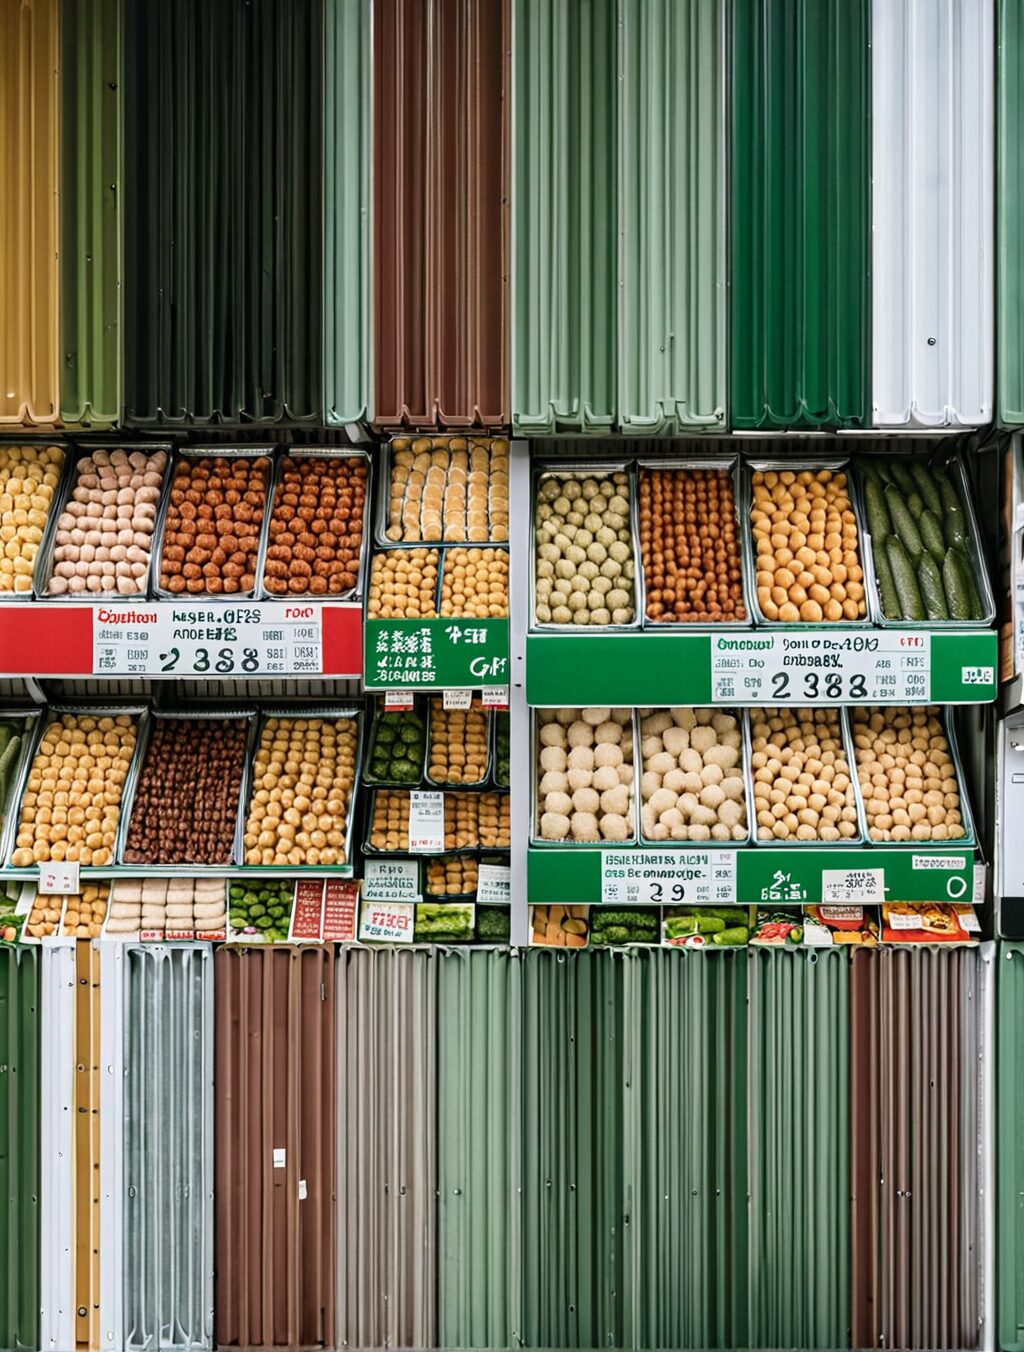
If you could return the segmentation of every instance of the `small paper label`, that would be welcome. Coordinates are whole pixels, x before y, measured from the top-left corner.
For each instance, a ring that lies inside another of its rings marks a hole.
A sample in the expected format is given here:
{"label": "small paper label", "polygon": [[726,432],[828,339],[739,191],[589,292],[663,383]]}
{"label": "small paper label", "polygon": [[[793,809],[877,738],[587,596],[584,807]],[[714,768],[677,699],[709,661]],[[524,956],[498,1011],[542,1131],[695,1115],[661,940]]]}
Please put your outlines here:
{"label": "small paper label", "polygon": [[359,941],[364,942],[386,942],[409,943],[413,941],[415,914],[415,905],[403,903],[365,903],[360,910]]}
{"label": "small paper label", "polygon": [[503,710],[508,708],[509,697],[507,685],[496,687],[485,687],[482,691],[482,707]]}
{"label": "small paper label", "polygon": [[816,947],[834,946],[833,934],[827,927],[811,922],[805,922],[803,942],[805,946]]}
{"label": "small paper label", "polygon": [[890,911],[888,917],[889,927],[894,930],[918,930],[922,929],[921,917],[917,914],[909,914],[902,912],[894,912]]}
{"label": "small paper label", "polygon": [[884,869],[863,868],[846,870],[822,870],[821,895],[823,904],[880,903],[885,900]]}
{"label": "small paper label", "polygon": [[273,1148],[273,1169],[282,1169],[286,1167],[286,1148]]}
{"label": "small paper label", "polygon": [[973,870],[973,884],[972,899],[975,905],[984,904],[986,897],[987,867],[984,863],[975,863]]}
{"label": "small paper label", "polygon": [[981,924],[973,908],[964,906],[956,908],[957,917],[961,927],[966,933],[980,933],[981,929]]}
{"label": "small paper label", "polygon": [[150,930],[140,930],[139,937],[140,942],[163,942],[166,937],[164,931]]}
{"label": "small paper label", "polygon": [[995,683],[995,672],[993,666],[966,666],[961,668],[961,679],[963,684],[967,686],[973,686],[977,685],[990,686]]}
{"label": "small paper label", "polygon": [[913,870],[959,870],[964,868],[966,861],[964,857],[959,855],[921,855],[913,854],[911,862]]}
{"label": "small paper label", "polygon": [[305,1179],[300,1179],[298,1182],[298,1200],[303,1201],[307,1199],[307,1183]]}
{"label": "small paper label", "polygon": [[38,891],[44,895],[74,895],[80,893],[80,864],[76,861],[44,863],[40,865]]}
{"label": "small paper label", "polygon": [[863,905],[823,905],[819,908],[821,919],[836,923],[847,922],[862,922],[864,914]]}
{"label": "small paper label", "polygon": [[444,848],[444,794],[438,791],[412,791],[410,795],[409,828],[409,852],[441,852]]}
{"label": "small paper label", "polygon": [[507,904],[511,902],[511,870],[509,866],[481,864],[478,870],[477,903]]}
{"label": "small paper label", "polygon": [[417,902],[421,900],[418,862],[413,860],[372,860],[366,859],[362,892],[364,901],[387,902]]}
{"label": "small paper label", "polygon": [[406,690],[389,689],[385,692],[384,701],[384,709],[397,711],[402,710],[411,710],[414,706],[414,696],[412,691]]}
{"label": "small paper label", "polygon": [[467,710],[471,708],[473,691],[469,689],[445,689],[442,694],[443,709],[448,710]]}

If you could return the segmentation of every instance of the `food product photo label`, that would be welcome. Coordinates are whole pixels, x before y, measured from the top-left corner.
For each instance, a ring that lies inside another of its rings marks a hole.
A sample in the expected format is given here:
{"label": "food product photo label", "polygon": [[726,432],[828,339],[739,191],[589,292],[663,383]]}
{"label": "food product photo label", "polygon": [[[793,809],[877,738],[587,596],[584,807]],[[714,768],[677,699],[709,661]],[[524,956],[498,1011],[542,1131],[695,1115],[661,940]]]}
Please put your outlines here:
{"label": "food product photo label", "polygon": [[80,864],[76,861],[42,863],[39,867],[38,891],[44,895],[74,895],[80,893]]}
{"label": "food product photo label", "polygon": [[403,903],[372,903],[363,903],[360,914],[358,938],[362,942],[412,943],[415,923],[415,905]]}
{"label": "food product photo label", "polygon": [[487,903],[506,904],[511,902],[511,870],[509,866],[485,864],[480,864],[478,871],[477,903]]}
{"label": "food product photo label", "polygon": [[861,868],[840,870],[824,869],[821,875],[821,900],[823,904],[880,903],[885,900],[884,869]]}
{"label": "food product photo label", "polygon": [[732,850],[697,852],[664,850],[658,851],[602,852],[601,903],[618,905],[661,905],[730,903],[736,901],[736,852]]}
{"label": "food product photo label", "polygon": [[419,877],[420,866],[415,860],[374,860],[366,859],[362,891],[364,901],[385,902],[417,902],[421,900]]}
{"label": "food product photo label", "polygon": [[414,852],[442,852],[444,847],[444,793],[436,791],[414,791],[410,793],[409,822],[409,851]]}

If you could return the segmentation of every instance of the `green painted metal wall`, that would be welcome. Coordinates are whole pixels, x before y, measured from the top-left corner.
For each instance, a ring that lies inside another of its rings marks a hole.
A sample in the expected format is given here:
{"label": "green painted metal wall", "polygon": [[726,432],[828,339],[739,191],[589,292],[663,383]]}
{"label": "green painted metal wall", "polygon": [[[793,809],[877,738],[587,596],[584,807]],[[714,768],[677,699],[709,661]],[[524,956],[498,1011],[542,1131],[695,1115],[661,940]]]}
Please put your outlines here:
{"label": "green painted metal wall", "polygon": [[37,950],[4,946],[0,950],[0,1165],[0,1193],[6,1200],[4,1225],[0,1229],[0,1346],[6,1349],[32,1349],[38,1345],[40,1289],[39,1270],[39,1196],[40,1178],[39,1105],[40,1083],[40,956]]}
{"label": "green painted metal wall", "polygon": [[869,0],[791,0],[767,5],[760,0],[735,0],[732,11],[730,201],[730,421],[736,429],[862,425],[868,418],[870,107]]}
{"label": "green painted metal wall", "polygon": [[120,321],[121,141],[122,137],[121,0],[77,0],[61,8],[60,330],[61,419],[67,424],[110,425],[120,421],[121,328]]}
{"label": "green painted metal wall", "polygon": [[996,1168],[997,1222],[997,1315],[996,1346],[1004,1352],[1011,1352],[1024,1347],[1024,1135],[1024,1065],[1021,1058],[1021,1038],[1024,1033],[1024,945],[1001,944],[997,970],[997,1101],[996,1122],[998,1145]]}
{"label": "green painted metal wall", "polygon": [[318,421],[321,415],[323,262],[322,183],[324,18],[319,0],[164,0],[158,5],[128,5],[125,11],[125,420],[135,425]]}
{"label": "green painted metal wall", "polygon": [[996,419],[1002,426],[1024,427],[1024,196],[1020,190],[1024,177],[1024,2],[1020,0],[998,0],[996,44],[996,376]]}

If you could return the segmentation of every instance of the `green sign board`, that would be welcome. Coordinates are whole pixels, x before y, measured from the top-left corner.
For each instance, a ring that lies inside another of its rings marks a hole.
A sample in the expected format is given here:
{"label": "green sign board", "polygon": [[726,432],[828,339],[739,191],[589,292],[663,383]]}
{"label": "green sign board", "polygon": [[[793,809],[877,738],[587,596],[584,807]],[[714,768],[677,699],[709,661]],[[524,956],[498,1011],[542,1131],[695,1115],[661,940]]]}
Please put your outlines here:
{"label": "green sign board", "polygon": [[997,637],[994,631],[938,631],[823,627],[811,629],[748,630],[718,633],[534,634],[527,639],[527,699],[532,706],[731,704],[740,705],[894,703],[986,703],[996,698]]}
{"label": "green sign board", "polygon": [[[873,899],[892,901],[972,902],[975,858],[972,848],[944,849],[931,845],[923,847],[829,849],[799,848],[779,849],[750,847],[714,852],[643,848],[643,875],[665,878],[664,901],[672,901],[675,879],[696,887],[695,899],[757,904],[815,904],[846,895],[850,882],[858,879]],[[628,850],[530,848],[528,856],[528,901],[533,904],[598,904],[624,894],[622,874],[629,874]],[[690,852],[708,865],[688,871],[677,868]],[[659,854],[665,856],[664,867],[653,861]],[[648,888],[645,900],[655,900]],[[701,890],[711,889],[705,899]]]}
{"label": "green sign board", "polygon": [[467,619],[369,620],[364,625],[364,684],[367,689],[439,688],[499,686],[509,684],[509,640],[507,619]]}

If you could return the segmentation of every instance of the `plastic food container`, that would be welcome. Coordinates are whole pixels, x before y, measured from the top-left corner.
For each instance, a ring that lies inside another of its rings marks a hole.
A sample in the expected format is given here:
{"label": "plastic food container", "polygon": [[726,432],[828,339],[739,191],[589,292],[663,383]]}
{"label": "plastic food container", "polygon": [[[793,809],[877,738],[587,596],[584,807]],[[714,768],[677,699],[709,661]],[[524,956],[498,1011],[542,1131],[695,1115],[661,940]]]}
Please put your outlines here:
{"label": "plastic food container", "polygon": [[[636,710],[636,745],[639,749],[638,768],[640,787],[639,803],[641,844],[682,850],[731,849],[741,848],[750,843],[754,813],[750,773],[750,733],[747,709],[731,707],[720,709],[707,709],[713,716],[725,715],[736,719],[740,736],[739,758],[735,774],[727,777],[739,778],[743,785],[743,805],[746,815],[746,833],[740,838],[697,840],[656,839],[644,833],[644,784],[645,766],[650,760],[642,754],[644,741],[643,724],[650,715],[671,710],[666,708],[656,709],[640,708]],[[672,792],[681,793],[687,791],[681,788]],[[703,790],[696,790],[698,798]],[[689,706],[674,706],[678,708],[689,708]]]}
{"label": "plastic food container", "polygon": [[[576,840],[568,836],[562,839],[544,838],[541,834],[541,818],[545,810],[544,802],[549,794],[566,794],[570,798],[575,791],[568,782],[565,789],[551,788],[542,790],[545,776],[549,773],[543,762],[542,730],[545,725],[544,715],[557,712],[550,710],[534,710],[532,735],[533,755],[533,771],[531,779],[531,844],[544,848],[594,849],[599,848],[622,849],[637,844],[640,789],[638,767],[639,747],[635,722],[635,710],[616,710],[629,713],[628,721],[622,725],[623,735],[628,731],[632,737],[632,773],[628,783],[619,775],[620,785],[631,789],[631,798],[625,815],[628,835],[620,841],[601,837],[595,840]],[[549,772],[569,779],[568,750],[566,771],[554,770]],[[574,805],[570,812],[559,814],[571,816],[573,811],[580,811]],[[584,710],[573,710],[578,716]]]}

